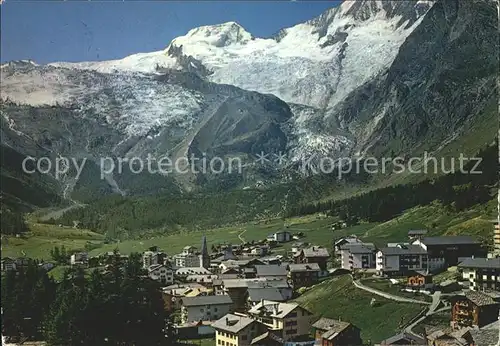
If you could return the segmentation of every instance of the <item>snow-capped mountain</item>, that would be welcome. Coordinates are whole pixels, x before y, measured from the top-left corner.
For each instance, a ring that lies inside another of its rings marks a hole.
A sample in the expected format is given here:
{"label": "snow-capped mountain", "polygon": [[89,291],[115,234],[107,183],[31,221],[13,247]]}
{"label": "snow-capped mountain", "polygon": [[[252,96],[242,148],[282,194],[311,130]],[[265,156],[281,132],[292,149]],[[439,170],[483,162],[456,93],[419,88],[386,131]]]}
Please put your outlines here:
{"label": "snow-capped mountain", "polygon": [[417,25],[432,3],[428,2],[409,1],[402,4],[411,12],[397,11],[402,2],[362,0],[357,2],[348,1],[326,12],[319,18],[284,29],[273,38],[255,38],[240,25],[232,22],[192,29],[185,35],[174,39],[164,51],[136,54],[120,60],[100,62],[70,63],[54,63],[53,66],[95,70],[101,72],[143,72],[154,73],[158,67],[174,69],[181,69],[178,58],[169,53],[173,47],[179,48],[183,54],[199,60],[210,72],[209,80],[216,83],[230,84],[249,90],[276,95],[285,101],[322,108],[334,105],[354,89],[388,68],[394,59],[400,46]]}
{"label": "snow-capped mountain", "polygon": [[[236,156],[248,158],[262,151],[285,153],[291,165],[312,154],[328,155],[333,158],[374,153],[407,153],[426,146],[437,147],[456,138],[486,107],[496,86],[495,81],[497,58],[491,48],[496,45],[495,6],[492,0],[469,2],[460,0],[404,1],[357,0],[345,2],[308,21],[282,30],[271,38],[256,38],[237,23],[232,22],[195,28],[168,43],[163,51],[136,54],[117,60],[96,62],[37,64],[31,61],[13,62],[2,65],[2,144],[10,146],[24,154],[42,149],[53,154],[95,158],[100,155],[139,156],[170,153],[174,158],[205,153],[227,157]],[[182,185],[197,185],[199,178],[178,178]]]}

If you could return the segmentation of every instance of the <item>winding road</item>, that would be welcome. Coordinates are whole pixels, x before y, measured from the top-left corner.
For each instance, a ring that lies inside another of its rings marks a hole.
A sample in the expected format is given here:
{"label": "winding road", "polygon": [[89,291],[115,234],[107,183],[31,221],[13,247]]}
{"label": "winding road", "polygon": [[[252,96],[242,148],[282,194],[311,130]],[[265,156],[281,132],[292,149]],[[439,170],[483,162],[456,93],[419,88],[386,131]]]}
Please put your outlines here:
{"label": "winding road", "polygon": [[441,312],[451,309],[451,306],[445,306],[439,309],[438,308],[441,302],[441,298],[442,296],[440,291],[436,291],[432,296],[432,301],[431,303],[413,299],[401,297],[378,290],[364,285],[358,280],[353,280],[354,286],[358,288],[385,298],[400,302],[415,303],[429,306],[425,314],[423,311],[415,317],[413,321],[407,326],[404,328],[404,332],[411,334],[415,336],[422,337],[419,335],[412,331],[416,326],[424,321],[428,317]]}
{"label": "winding road", "polygon": [[361,280],[353,280],[353,284],[358,288],[366,291],[394,301],[419,304],[427,305],[431,305],[431,303],[419,300],[408,298],[398,296],[381,291],[370,287],[366,286],[359,281]]}

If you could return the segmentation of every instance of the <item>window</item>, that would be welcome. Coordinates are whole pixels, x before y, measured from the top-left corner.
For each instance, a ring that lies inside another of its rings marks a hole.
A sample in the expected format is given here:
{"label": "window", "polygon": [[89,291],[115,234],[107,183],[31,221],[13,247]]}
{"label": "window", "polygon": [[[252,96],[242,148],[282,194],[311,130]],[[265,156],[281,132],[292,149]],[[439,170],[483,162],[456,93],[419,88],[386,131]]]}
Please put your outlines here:
{"label": "window", "polygon": [[296,334],[297,332],[298,331],[293,329],[291,330],[287,330],[286,333],[287,335]]}
{"label": "window", "polygon": [[214,308],[214,312],[218,312],[218,309],[216,308]]}
{"label": "window", "polygon": [[297,317],[297,312],[293,312],[289,314],[288,315],[288,316],[286,317],[291,318]]}
{"label": "window", "polygon": [[246,339],[247,341],[247,335],[242,335],[241,338],[241,340],[245,341]]}

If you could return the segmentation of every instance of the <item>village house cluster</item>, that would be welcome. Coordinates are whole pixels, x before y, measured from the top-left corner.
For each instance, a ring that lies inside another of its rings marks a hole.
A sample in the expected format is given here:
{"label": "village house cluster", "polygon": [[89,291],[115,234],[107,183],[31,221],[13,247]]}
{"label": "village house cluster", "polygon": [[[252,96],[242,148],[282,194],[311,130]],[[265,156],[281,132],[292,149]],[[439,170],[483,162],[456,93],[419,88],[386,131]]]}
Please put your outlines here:
{"label": "village house cluster", "polygon": [[[213,244],[209,249],[205,235],[199,249],[194,245],[185,246],[179,254],[168,254],[157,247],[152,247],[142,253],[142,263],[145,275],[160,284],[165,308],[175,319],[175,331],[179,340],[214,338],[214,345],[231,346],[250,345],[325,346],[362,345],[361,330],[350,322],[318,316],[294,301],[300,291],[311,287],[333,275],[350,274],[356,279],[359,273],[370,274],[372,278],[382,278],[391,282],[400,282],[406,291],[423,293],[432,296],[436,292],[446,297],[446,303],[439,299],[435,308],[449,308],[449,328],[426,331],[425,336],[405,331],[382,341],[381,345],[421,345],[438,346],[442,345],[471,346],[487,345],[488,340],[498,340],[500,304],[500,239],[494,231],[495,251],[488,253],[478,240],[470,236],[429,236],[425,230],[410,230],[404,242],[389,243],[381,247],[352,236],[333,240],[331,249],[305,242],[306,238],[302,233],[293,234],[285,229],[269,235],[266,239],[238,244]],[[114,261],[126,261],[128,257],[115,251],[91,256],[84,252],[73,253],[70,258],[70,266],[97,267],[107,268]],[[2,271],[17,270],[24,265],[23,259],[3,258]],[[437,283],[432,278],[452,267],[457,268],[456,278]],[[40,263],[47,270],[53,269],[52,263]],[[288,251],[282,251],[285,244]]]}

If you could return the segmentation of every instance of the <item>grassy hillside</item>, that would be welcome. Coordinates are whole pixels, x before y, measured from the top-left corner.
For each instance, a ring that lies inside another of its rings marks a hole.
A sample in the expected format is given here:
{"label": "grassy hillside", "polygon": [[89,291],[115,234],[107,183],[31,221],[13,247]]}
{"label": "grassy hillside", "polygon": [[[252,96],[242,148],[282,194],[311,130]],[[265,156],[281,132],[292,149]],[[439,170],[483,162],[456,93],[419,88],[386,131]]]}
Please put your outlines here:
{"label": "grassy hillside", "polygon": [[[391,301],[356,288],[353,285],[350,276],[346,275],[338,278],[334,278],[317,285],[295,300],[296,302],[308,309],[318,317],[325,317],[347,321],[352,323],[361,329],[361,334],[363,341],[379,342],[399,331],[404,325],[421,311],[422,306],[417,304],[402,303]],[[376,303],[373,307],[369,305],[373,297],[376,299]]]}
{"label": "grassy hillside", "polygon": [[102,235],[83,229],[75,229],[68,227],[61,227],[50,225],[28,222],[29,231],[18,238],[10,236],[2,235],[2,257],[17,257],[26,256],[31,258],[44,259],[50,259],[50,250],[57,246],[64,246],[67,250],[72,251],[83,250],[87,247],[91,247],[100,246],[104,238]]}
{"label": "grassy hillside", "polygon": [[[23,251],[28,255],[39,258],[48,258],[50,249],[57,245],[63,245],[69,249],[84,249],[88,242],[99,248],[90,251],[92,255],[117,248],[124,253],[143,251],[155,244],[170,254],[175,254],[187,245],[200,246],[203,234],[207,236],[208,245],[223,243],[239,244],[242,240],[249,241],[263,239],[269,234],[286,227],[292,232],[303,232],[305,237],[302,241],[331,248],[332,240],[353,234],[381,246],[389,242],[405,241],[408,229],[428,229],[430,235],[446,235],[472,234],[485,241],[490,241],[492,234],[492,226],[490,220],[494,218],[496,213],[496,198],[484,205],[478,205],[461,212],[454,211],[436,202],[426,206],[413,208],[395,218],[383,223],[363,223],[340,230],[332,231],[330,226],[339,219],[318,214],[284,219],[268,219],[257,222],[249,222],[237,226],[203,229],[187,229],[183,231],[173,230],[166,235],[154,235],[140,239],[127,240],[115,243],[105,244],[103,235],[90,231],[37,223],[32,218],[28,219],[29,231],[24,238],[3,237],[2,244],[3,256],[21,256]],[[283,254],[291,248],[292,241],[274,251]]]}

